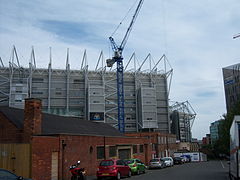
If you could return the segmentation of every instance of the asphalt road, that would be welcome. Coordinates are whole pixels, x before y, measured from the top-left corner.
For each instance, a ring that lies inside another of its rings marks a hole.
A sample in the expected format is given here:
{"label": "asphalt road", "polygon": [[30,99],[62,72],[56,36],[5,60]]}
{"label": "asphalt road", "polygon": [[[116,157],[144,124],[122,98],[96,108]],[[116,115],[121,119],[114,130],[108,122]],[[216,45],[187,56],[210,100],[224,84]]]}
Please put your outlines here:
{"label": "asphalt road", "polygon": [[[148,171],[144,174],[139,175],[135,175],[130,178],[123,178],[123,180],[229,180],[228,175],[228,169],[229,167],[226,161],[207,161],[209,162],[192,163],[188,163],[181,165],[176,165],[172,167],[162,169],[150,170],[146,170]],[[96,178],[88,178],[88,180],[96,180]]]}

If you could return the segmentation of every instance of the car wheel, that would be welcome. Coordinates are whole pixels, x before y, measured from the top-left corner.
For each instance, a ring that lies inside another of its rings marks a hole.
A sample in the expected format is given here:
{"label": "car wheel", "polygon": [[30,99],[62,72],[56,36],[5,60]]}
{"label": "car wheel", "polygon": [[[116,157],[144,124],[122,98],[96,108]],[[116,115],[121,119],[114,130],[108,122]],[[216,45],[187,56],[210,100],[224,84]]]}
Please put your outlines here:
{"label": "car wheel", "polygon": [[143,173],[145,173],[145,167],[143,170]]}
{"label": "car wheel", "polygon": [[137,170],[137,175],[139,175],[140,174],[140,170],[138,168]]}
{"label": "car wheel", "polygon": [[132,173],[131,174],[131,170],[129,170],[128,175],[128,177],[131,177]]}
{"label": "car wheel", "polygon": [[121,178],[121,176],[120,172],[118,172],[116,178],[118,180],[122,179]]}

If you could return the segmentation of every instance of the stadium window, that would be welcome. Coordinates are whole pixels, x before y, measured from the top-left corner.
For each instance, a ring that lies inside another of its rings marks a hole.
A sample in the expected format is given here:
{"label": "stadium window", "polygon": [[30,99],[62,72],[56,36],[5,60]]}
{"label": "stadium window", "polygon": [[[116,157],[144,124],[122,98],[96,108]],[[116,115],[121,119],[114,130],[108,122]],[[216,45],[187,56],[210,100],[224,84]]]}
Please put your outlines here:
{"label": "stadium window", "polygon": [[44,81],[44,79],[40,78],[33,78],[32,81],[34,83],[43,83]]}
{"label": "stadium window", "polygon": [[73,82],[75,84],[80,84],[81,82],[81,80],[79,79],[74,79]]}

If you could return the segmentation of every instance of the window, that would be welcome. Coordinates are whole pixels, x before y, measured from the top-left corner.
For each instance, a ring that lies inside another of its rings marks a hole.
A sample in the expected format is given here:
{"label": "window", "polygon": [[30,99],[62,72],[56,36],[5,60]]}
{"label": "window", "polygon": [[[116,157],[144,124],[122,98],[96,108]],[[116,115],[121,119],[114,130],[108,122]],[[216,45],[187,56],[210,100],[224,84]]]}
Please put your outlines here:
{"label": "window", "polygon": [[40,94],[38,95],[43,94],[43,92],[37,91],[33,91],[32,94]]}
{"label": "window", "polygon": [[136,163],[144,164],[140,161],[142,160],[136,159]]}
{"label": "window", "polygon": [[105,155],[104,148],[104,147],[97,147],[97,159],[104,159],[104,153]]}
{"label": "window", "polygon": [[116,155],[116,146],[110,146],[109,149],[109,157],[115,157]]}
{"label": "window", "polygon": [[76,79],[72,82],[75,84],[80,84],[81,82],[81,80],[80,79]]}
{"label": "window", "polygon": [[100,101],[93,101],[93,103],[100,103]]}
{"label": "window", "polygon": [[33,78],[32,81],[34,83],[43,83],[44,81],[44,79],[40,78]]}
{"label": "window", "polygon": [[107,161],[105,160],[101,162],[100,165],[101,166],[110,166],[114,165],[114,163],[111,159],[110,162],[108,159]]}
{"label": "window", "polygon": [[116,163],[116,165],[125,165],[124,161],[120,160],[119,159]]}
{"label": "window", "polygon": [[143,153],[144,152],[143,147],[143,145],[140,145],[140,151],[139,149],[140,153]]}
{"label": "window", "polygon": [[22,100],[19,100],[15,99],[15,102],[22,102]]}
{"label": "window", "polygon": [[133,145],[133,154],[136,154],[137,152],[137,145]]}

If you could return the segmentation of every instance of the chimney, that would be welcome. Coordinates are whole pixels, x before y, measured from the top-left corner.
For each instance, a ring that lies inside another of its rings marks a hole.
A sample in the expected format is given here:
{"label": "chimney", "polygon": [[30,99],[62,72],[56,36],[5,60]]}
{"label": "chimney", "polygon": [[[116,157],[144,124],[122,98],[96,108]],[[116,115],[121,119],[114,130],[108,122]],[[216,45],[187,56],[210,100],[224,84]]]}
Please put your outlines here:
{"label": "chimney", "polygon": [[42,104],[40,99],[30,98],[29,99],[25,99],[24,117],[24,142],[30,142],[32,134],[33,135],[37,135],[41,134],[42,118]]}

